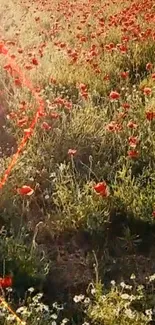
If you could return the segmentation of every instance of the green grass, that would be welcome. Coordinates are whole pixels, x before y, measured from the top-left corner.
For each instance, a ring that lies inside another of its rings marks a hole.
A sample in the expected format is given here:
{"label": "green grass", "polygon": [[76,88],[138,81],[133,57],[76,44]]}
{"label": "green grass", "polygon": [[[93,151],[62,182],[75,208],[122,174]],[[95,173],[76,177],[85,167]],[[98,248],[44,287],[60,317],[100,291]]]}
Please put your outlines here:
{"label": "green grass", "polygon": [[[147,324],[154,318],[152,281],[148,283],[146,277],[154,273],[155,161],[155,112],[154,108],[155,82],[152,77],[154,70],[154,54],[155,48],[153,31],[154,23],[149,15],[155,11],[151,0],[147,4],[128,1],[110,2],[96,0],[95,2],[69,1],[64,5],[58,1],[43,4],[34,2],[9,0],[6,4],[0,0],[0,13],[2,22],[1,33],[10,54],[16,55],[14,60],[34,87],[40,87],[40,94],[45,104],[44,115],[39,118],[32,136],[26,145],[1,192],[0,209],[0,277],[10,274],[13,278],[13,291],[0,288],[2,297],[9,301],[15,311],[22,306],[21,317],[28,324],[47,325],[65,324],[65,320],[74,325],[87,324],[102,325],[123,324]],[[1,84],[0,104],[5,108],[4,128],[0,127],[2,154],[0,161],[0,176],[2,177],[13,156],[6,153],[7,143],[15,142],[14,147],[19,146],[24,133],[24,129],[28,128],[38,108],[37,100],[26,86],[16,87],[14,80],[3,67],[9,62],[6,56],[0,55]],[[6,308],[2,308],[2,324],[10,325],[14,322]],[[26,185],[33,189],[32,195],[19,195],[19,189]],[[134,272],[136,276],[131,288],[118,284],[131,282],[130,276]],[[63,311],[52,306],[55,300],[64,305]],[[118,100],[110,100],[111,92],[118,92]],[[35,287],[31,297],[27,297],[28,287]],[[43,302],[37,295],[40,291],[44,293]],[[37,66],[31,62],[35,56],[39,62]],[[110,280],[116,280],[116,284],[110,285]],[[143,261],[150,266],[144,269]],[[151,69],[147,69],[148,62],[152,64]],[[128,72],[128,76],[124,78],[123,72]],[[150,90],[151,94],[145,95],[146,90]],[[90,293],[92,286],[95,294]]]}

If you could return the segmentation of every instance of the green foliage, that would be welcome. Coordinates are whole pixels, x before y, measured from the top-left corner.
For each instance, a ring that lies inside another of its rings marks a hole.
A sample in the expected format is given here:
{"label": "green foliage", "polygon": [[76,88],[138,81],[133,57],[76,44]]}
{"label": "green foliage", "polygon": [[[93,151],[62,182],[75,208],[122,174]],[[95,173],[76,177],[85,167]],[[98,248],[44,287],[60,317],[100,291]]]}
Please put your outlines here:
{"label": "green foliage", "polygon": [[25,229],[20,230],[20,234],[16,235],[10,234],[3,228],[1,232],[0,241],[0,265],[1,273],[5,277],[6,274],[10,274],[13,278],[13,284],[18,290],[18,295],[23,295],[25,290],[30,286],[34,284],[39,287],[43,282],[48,272],[48,262],[43,251],[37,249],[33,242],[33,237],[30,241],[30,236],[26,231]]}

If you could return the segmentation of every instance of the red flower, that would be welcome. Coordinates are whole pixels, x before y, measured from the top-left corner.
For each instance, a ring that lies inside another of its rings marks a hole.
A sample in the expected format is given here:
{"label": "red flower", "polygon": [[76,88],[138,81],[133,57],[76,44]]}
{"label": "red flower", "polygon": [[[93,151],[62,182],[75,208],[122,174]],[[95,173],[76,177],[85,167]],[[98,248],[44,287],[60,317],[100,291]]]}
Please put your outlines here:
{"label": "red flower", "polygon": [[155,218],[155,210],[153,210],[152,215],[153,218]]}
{"label": "red flower", "polygon": [[26,125],[28,121],[28,117],[25,117],[17,121],[17,125],[20,127],[25,126],[25,123]]}
{"label": "red flower", "polygon": [[146,96],[150,95],[152,91],[150,87],[145,87],[143,90],[144,95],[146,95]]}
{"label": "red flower", "polygon": [[16,86],[21,87],[22,83],[20,79],[17,77],[17,79],[16,77],[14,81]]}
{"label": "red flower", "polygon": [[22,187],[17,189],[17,193],[21,195],[26,195],[31,196],[34,192],[34,191],[30,186],[24,185]]}
{"label": "red flower", "polygon": [[110,76],[107,74],[106,74],[103,79],[105,81],[109,81],[110,80]]}
{"label": "red flower", "polygon": [[9,72],[12,76],[13,74],[13,69],[11,65],[12,64],[6,64],[5,66],[4,64],[4,68],[3,66],[4,70],[8,71],[8,74]]}
{"label": "red flower", "polygon": [[69,149],[68,152],[69,157],[70,156],[74,156],[77,152],[77,150],[75,149]]}
{"label": "red flower", "polygon": [[51,127],[47,122],[43,122],[42,125],[42,127],[44,130],[48,130],[47,131],[51,129]]}
{"label": "red flower", "polygon": [[154,73],[151,75],[153,80],[155,80],[155,73]]}
{"label": "red flower", "polygon": [[32,60],[32,64],[37,66],[39,64],[37,58],[34,57]]}
{"label": "red flower", "polygon": [[51,83],[56,84],[56,79],[53,77],[50,78]]}
{"label": "red flower", "polygon": [[106,128],[105,126],[106,130],[113,132],[118,132],[122,130],[122,128],[121,124],[118,123],[114,121],[111,121],[107,126],[106,124]]}
{"label": "red flower", "polygon": [[135,122],[131,121],[129,121],[127,125],[128,128],[132,129],[136,129],[138,126]]}
{"label": "red flower", "polygon": [[126,103],[123,103],[121,106],[126,110],[128,110],[130,108],[130,104]]}
{"label": "red flower", "polygon": [[16,56],[15,54],[11,54],[10,56],[13,60],[14,58],[15,60]]}
{"label": "red flower", "polygon": [[13,286],[12,285],[12,277],[8,276],[7,276],[3,278],[0,278],[0,287],[5,288]]}
{"label": "red flower", "polygon": [[[66,101],[64,104],[66,109],[70,110],[71,109],[73,105],[72,102],[70,102]],[[87,95],[88,95],[88,94],[87,93]]]}
{"label": "red flower", "polygon": [[128,157],[132,158],[136,158],[140,155],[139,154],[137,150],[129,150],[128,153]]}
{"label": "red flower", "polygon": [[111,91],[110,95],[109,96],[110,99],[113,100],[118,100],[120,98],[120,94],[116,91]]}
{"label": "red flower", "polygon": [[120,52],[125,53],[127,52],[127,47],[124,45],[120,45],[119,48]]}
{"label": "red flower", "polygon": [[149,70],[147,71],[151,70],[153,66],[152,63],[150,63],[150,62],[146,64],[146,70]]}
{"label": "red flower", "polygon": [[148,121],[152,121],[155,117],[155,112],[154,112],[150,110],[151,111],[147,111],[146,113],[146,117]]}
{"label": "red flower", "polygon": [[81,83],[79,86],[80,91],[83,92],[87,91],[87,86],[86,85]]}
{"label": "red flower", "polygon": [[56,119],[58,119],[61,115],[58,113],[54,112],[50,114],[51,118]]}
{"label": "red flower", "polygon": [[130,147],[135,148],[139,142],[138,138],[133,136],[131,136],[131,138],[130,136],[128,140]]}
{"label": "red flower", "polygon": [[39,111],[38,114],[39,117],[46,117],[48,115],[43,111]]}
{"label": "red flower", "polygon": [[25,69],[30,70],[34,69],[33,68],[32,65],[28,64],[26,64],[25,67]]}
{"label": "red flower", "polygon": [[19,54],[23,53],[23,49],[22,48],[18,48],[18,52]]}
{"label": "red flower", "polygon": [[8,52],[8,51],[4,44],[2,43],[0,43],[0,54],[2,54],[6,55]]}
{"label": "red flower", "polygon": [[87,99],[88,97],[88,93],[86,92],[81,92],[81,97],[84,97],[82,98]]}
{"label": "red flower", "polygon": [[125,79],[129,76],[129,72],[127,71],[123,71],[125,72],[121,72],[120,75],[123,79]]}
{"label": "red flower", "polygon": [[60,105],[64,105],[65,101],[63,98],[59,97],[58,97],[54,99],[54,103]]}
{"label": "red flower", "polygon": [[104,181],[102,182],[100,182],[93,187],[96,192],[97,193],[104,197],[107,197],[109,194],[108,188],[106,182]]}

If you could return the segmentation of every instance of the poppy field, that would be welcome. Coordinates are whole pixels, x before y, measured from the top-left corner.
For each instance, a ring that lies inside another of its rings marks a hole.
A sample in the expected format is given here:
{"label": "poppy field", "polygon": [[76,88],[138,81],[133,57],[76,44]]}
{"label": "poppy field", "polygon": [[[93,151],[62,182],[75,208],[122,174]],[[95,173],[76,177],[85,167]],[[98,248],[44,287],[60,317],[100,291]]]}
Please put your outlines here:
{"label": "poppy field", "polygon": [[0,196],[0,325],[22,324],[27,325],[101,325],[155,324],[154,291],[155,273],[155,112],[155,5],[153,0],[32,0],[0,0]]}

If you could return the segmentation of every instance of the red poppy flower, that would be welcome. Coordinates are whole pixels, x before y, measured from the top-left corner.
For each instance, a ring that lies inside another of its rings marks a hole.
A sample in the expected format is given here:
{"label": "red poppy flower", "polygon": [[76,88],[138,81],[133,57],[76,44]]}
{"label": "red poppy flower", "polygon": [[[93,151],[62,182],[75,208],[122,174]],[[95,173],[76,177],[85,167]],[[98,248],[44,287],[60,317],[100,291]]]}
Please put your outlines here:
{"label": "red poppy flower", "polygon": [[150,95],[152,91],[150,87],[145,87],[143,90],[144,95],[146,95],[146,96]]}
{"label": "red poppy flower", "polygon": [[111,91],[110,95],[109,96],[110,99],[113,100],[118,100],[120,98],[120,94],[116,91]]}
{"label": "red poppy flower", "polygon": [[12,277],[8,276],[7,276],[3,278],[0,278],[0,287],[5,288],[13,286],[12,285]]}
{"label": "red poppy flower", "polygon": [[152,215],[153,218],[155,218],[155,210],[153,210]]}
{"label": "red poppy flower", "polygon": [[32,60],[32,64],[37,66],[39,63],[37,59],[37,58],[34,57]]}
{"label": "red poppy flower", "polygon": [[13,60],[14,58],[15,60],[16,56],[15,54],[11,54],[10,56]]}
{"label": "red poppy flower", "polygon": [[113,132],[118,132],[122,130],[122,125],[114,121],[111,121],[107,126],[106,124],[106,128],[105,126],[106,130]]}
{"label": "red poppy flower", "polygon": [[21,111],[25,111],[27,107],[27,105],[25,101],[23,101],[19,103],[19,108]]}
{"label": "red poppy flower", "polygon": [[20,79],[17,77],[17,79],[16,77],[14,81],[16,86],[21,87],[22,83]]}
{"label": "red poppy flower", "polygon": [[128,153],[128,157],[133,158],[137,158],[139,156],[139,152],[136,150],[129,150]]}
{"label": "red poppy flower", "polygon": [[70,156],[74,156],[77,152],[77,150],[75,149],[69,149],[68,152],[69,157]]}
{"label": "red poppy flower", "polygon": [[155,74],[154,72],[151,76],[154,81],[155,79]]}
{"label": "red poppy flower", "polygon": [[150,110],[151,111],[147,111],[146,113],[146,117],[148,121],[152,121],[155,117],[155,112],[154,112]]}
{"label": "red poppy flower", "polygon": [[135,122],[131,121],[129,121],[127,125],[128,128],[132,129],[136,129],[138,126]]}
{"label": "red poppy flower", "polygon": [[8,52],[8,51],[4,44],[2,43],[0,43],[0,54],[2,54],[6,55]]}
{"label": "red poppy flower", "polygon": [[131,148],[135,148],[139,142],[138,138],[133,136],[129,137],[128,141]]}
{"label": "red poppy flower", "polygon": [[65,101],[63,98],[59,97],[58,97],[54,99],[54,103],[60,105],[64,105]]}
{"label": "red poppy flower", "polygon": [[120,73],[120,76],[124,79],[128,78],[129,74],[129,72],[128,71],[124,71]]}
{"label": "red poppy flower", "polygon": [[38,113],[38,117],[46,117],[48,115],[43,111],[39,111]]}
{"label": "red poppy flower", "polygon": [[23,187],[17,189],[17,193],[24,196],[24,195],[31,196],[34,192],[34,190],[29,186],[26,185],[22,186]]}
{"label": "red poppy flower", "polygon": [[107,74],[106,74],[103,79],[105,81],[109,81],[110,80],[110,76]]}
{"label": "red poppy flower", "polygon": [[153,66],[152,63],[150,63],[150,62],[146,64],[146,70],[149,70],[147,71],[151,70]]}
{"label": "red poppy flower", "polygon": [[43,122],[42,125],[42,127],[44,130],[48,130],[47,131],[51,129],[51,127],[47,122]]}
{"label": "red poppy flower", "polygon": [[23,53],[23,49],[22,48],[18,48],[18,52],[19,54]]}
{"label": "red poppy flower", "polygon": [[15,119],[17,116],[18,115],[14,112],[10,112],[7,116],[8,121],[10,119]]}
{"label": "red poppy flower", "polygon": [[28,117],[23,117],[25,118],[20,119],[17,121],[17,125],[20,127],[25,126],[25,123],[26,125],[28,121]]}
{"label": "red poppy flower", "polygon": [[109,195],[109,191],[107,185],[105,181],[101,182],[100,182],[93,187],[96,192],[97,193],[104,197],[107,197]]}
{"label": "red poppy flower", "polygon": [[56,84],[56,79],[54,77],[50,77],[50,82],[54,84]]}
{"label": "red poppy flower", "polygon": [[130,108],[130,104],[128,103],[123,103],[121,106],[126,110],[128,110]]}
{"label": "red poppy flower", "polygon": [[[70,102],[66,101],[64,104],[66,109],[67,108],[69,110],[71,110],[73,105],[72,102]],[[87,96],[88,98],[88,94],[87,92]]]}
{"label": "red poppy flower", "polygon": [[28,64],[26,66],[25,64],[25,69],[30,70],[34,69],[33,68],[32,65]]}
{"label": "red poppy flower", "polygon": [[84,97],[82,98],[87,99],[88,97],[88,93],[86,92],[81,92],[81,97]]}
{"label": "red poppy flower", "polygon": [[54,112],[50,114],[51,118],[56,119],[57,119],[61,116],[59,115],[61,114]]}
{"label": "red poppy flower", "polygon": [[79,88],[81,92],[85,92],[87,90],[87,86],[86,85],[81,83],[79,86]]}

